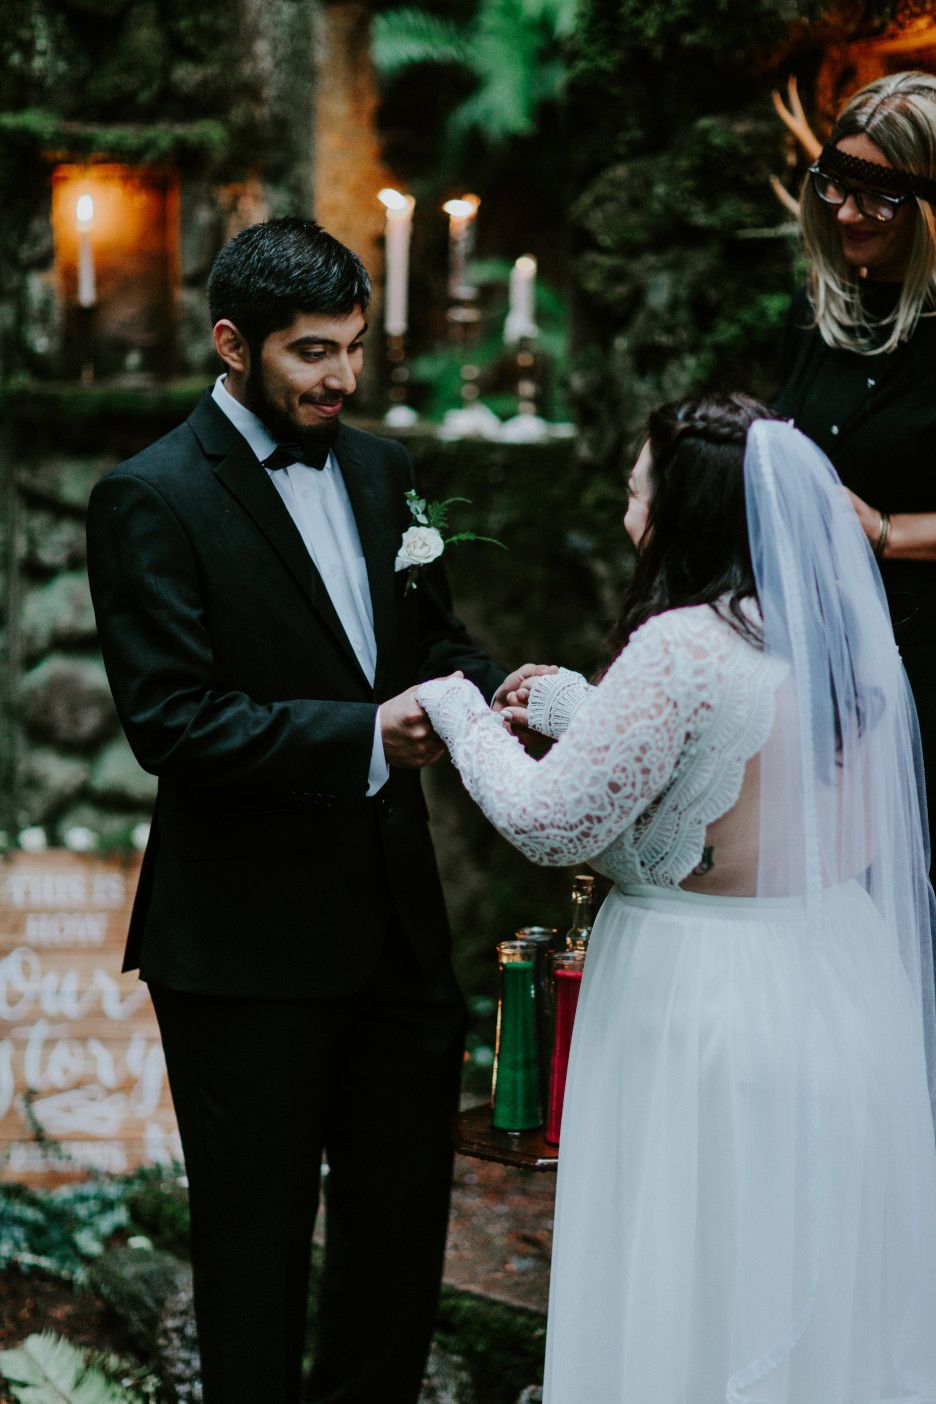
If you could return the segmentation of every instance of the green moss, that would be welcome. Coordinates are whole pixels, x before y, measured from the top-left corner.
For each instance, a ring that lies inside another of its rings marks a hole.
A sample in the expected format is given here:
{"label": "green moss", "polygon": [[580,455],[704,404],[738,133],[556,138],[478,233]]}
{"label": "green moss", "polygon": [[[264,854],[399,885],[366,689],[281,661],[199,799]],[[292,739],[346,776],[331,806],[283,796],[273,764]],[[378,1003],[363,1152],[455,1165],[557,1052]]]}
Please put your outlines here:
{"label": "green moss", "polygon": [[21,425],[47,424],[51,419],[66,425],[105,423],[116,421],[166,419],[170,426],[183,420],[193,409],[205,387],[205,379],[200,377],[173,381],[149,386],[125,386],[109,383],[84,387],[76,384],[48,384],[21,379],[11,379],[0,386],[0,414]]}
{"label": "green moss", "polygon": [[545,1318],[536,1312],[506,1305],[445,1286],[441,1298],[436,1337],[443,1346],[463,1359],[470,1373],[476,1398],[487,1404],[514,1404],[522,1389],[542,1379],[546,1329]]}
{"label": "green moss", "polygon": [[211,162],[218,162],[230,148],[230,130],[224,121],[206,118],[190,122],[160,122],[144,125],[96,124],[71,121],[45,109],[29,109],[23,112],[0,112],[0,134],[11,140],[25,141],[38,149],[66,150],[73,156],[85,155],[143,165],[199,157]]}
{"label": "green moss", "polygon": [[780,43],[786,35],[793,20],[815,21],[834,9],[830,0],[742,0],[707,0],[703,5],[697,0],[619,0],[621,21],[625,31],[634,43],[646,47],[655,54],[662,54],[670,45],[687,49],[705,49],[723,58],[746,55],[761,46]]}
{"label": "green moss", "polygon": [[146,1234],[157,1248],[185,1259],[189,1258],[189,1213],[188,1194],[177,1173],[170,1173],[160,1168],[146,1167],[135,1172],[127,1182],[125,1203],[132,1224],[135,1230]]}

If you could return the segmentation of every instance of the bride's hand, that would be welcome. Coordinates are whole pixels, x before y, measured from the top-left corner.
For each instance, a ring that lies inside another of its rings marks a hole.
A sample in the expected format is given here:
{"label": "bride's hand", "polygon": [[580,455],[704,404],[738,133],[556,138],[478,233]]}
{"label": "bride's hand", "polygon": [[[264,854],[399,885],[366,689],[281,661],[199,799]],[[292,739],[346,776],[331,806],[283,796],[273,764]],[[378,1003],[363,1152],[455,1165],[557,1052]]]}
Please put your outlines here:
{"label": "bride's hand", "polygon": [[499,712],[506,706],[518,706],[523,708],[529,696],[529,680],[541,675],[555,673],[559,668],[555,665],[538,665],[527,663],[517,669],[506,678],[496,693],[492,706],[494,712]]}

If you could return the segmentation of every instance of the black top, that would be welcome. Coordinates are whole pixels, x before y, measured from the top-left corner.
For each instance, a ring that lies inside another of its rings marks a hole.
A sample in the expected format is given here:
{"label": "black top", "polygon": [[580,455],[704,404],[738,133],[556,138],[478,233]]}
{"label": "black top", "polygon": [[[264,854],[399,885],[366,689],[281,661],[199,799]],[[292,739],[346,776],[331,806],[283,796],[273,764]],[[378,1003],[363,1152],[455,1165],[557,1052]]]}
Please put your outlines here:
{"label": "black top", "polygon": [[[828,347],[812,323],[812,309],[806,288],[801,288],[793,298],[782,341],[783,389],[775,409],[815,441],[829,457],[846,486],[872,506],[891,513],[936,512],[936,316],[922,316],[912,337],[891,353],[862,354]],[[882,561],[881,567],[899,643],[936,645],[936,562]],[[901,285],[867,282],[862,296],[871,319],[878,320],[894,307]]]}

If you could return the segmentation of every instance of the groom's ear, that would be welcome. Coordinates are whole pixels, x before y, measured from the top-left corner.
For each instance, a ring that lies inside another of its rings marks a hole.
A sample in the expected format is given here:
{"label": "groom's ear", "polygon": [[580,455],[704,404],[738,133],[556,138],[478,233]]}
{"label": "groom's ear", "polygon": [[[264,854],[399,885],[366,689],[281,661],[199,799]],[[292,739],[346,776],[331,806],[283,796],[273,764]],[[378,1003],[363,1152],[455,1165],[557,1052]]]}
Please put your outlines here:
{"label": "groom's ear", "polygon": [[213,338],[216,351],[229,370],[235,374],[244,376],[249,372],[250,362],[250,353],[246,340],[233,322],[228,319],[220,319],[213,328]]}

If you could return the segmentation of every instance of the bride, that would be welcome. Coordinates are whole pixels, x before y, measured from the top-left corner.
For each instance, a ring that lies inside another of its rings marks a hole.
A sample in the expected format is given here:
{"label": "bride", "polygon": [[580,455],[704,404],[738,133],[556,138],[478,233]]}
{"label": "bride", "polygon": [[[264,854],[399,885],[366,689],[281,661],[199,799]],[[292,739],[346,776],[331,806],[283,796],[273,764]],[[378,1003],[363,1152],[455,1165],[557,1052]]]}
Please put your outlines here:
{"label": "bride", "polygon": [[739,395],[681,401],[650,416],[648,440],[632,472],[625,526],[638,548],[638,567],[617,628],[621,652],[595,688],[567,670],[535,680],[512,712],[558,742],[540,762],[530,758],[471,684],[458,676],[422,684],[418,695],[472,794],[499,831],[537,864],[568,865],[588,860],[615,883],[594,927],[578,1008],[562,1125],[544,1396],[546,1404],[913,1404],[936,1400],[936,1175],[931,917],[916,723],[871,551],[832,467],[812,442],[751,399]]}

